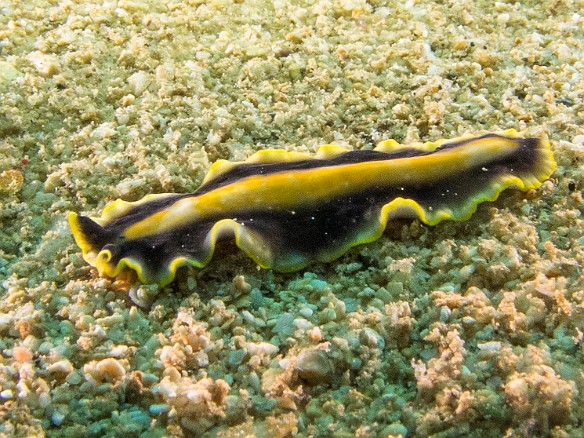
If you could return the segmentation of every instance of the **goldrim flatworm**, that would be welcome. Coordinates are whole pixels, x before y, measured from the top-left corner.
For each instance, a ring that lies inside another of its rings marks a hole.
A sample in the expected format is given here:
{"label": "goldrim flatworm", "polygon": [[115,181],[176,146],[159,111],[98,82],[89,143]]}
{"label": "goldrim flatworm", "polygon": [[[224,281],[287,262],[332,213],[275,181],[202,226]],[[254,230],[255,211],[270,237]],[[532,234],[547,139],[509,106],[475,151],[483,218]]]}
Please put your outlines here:
{"label": "goldrim flatworm", "polygon": [[217,241],[230,239],[260,266],[286,272],[300,269],[315,261],[328,262],[338,257],[354,246],[378,239],[391,218],[419,218],[424,224],[435,225],[444,219],[467,220],[481,202],[495,200],[504,189],[515,188],[524,191],[539,187],[556,168],[547,138],[522,138],[513,129],[504,132],[405,146],[391,140],[383,141],[372,150],[351,151],[332,145],[322,146],[315,155],[277,150],[261,150],[242,162],[219,161],[212,165],[200,188],[192,194],[152,194],[135,203],[118,200],[107,206],[100,218],[91,218],[70,212],[69,219],[73,234],[87,262],[109,277],[114,277],[127,268],[135,270],[141,282],[165,285],[172,281],[178,268],[185,265],[203,267],[211,261]]}

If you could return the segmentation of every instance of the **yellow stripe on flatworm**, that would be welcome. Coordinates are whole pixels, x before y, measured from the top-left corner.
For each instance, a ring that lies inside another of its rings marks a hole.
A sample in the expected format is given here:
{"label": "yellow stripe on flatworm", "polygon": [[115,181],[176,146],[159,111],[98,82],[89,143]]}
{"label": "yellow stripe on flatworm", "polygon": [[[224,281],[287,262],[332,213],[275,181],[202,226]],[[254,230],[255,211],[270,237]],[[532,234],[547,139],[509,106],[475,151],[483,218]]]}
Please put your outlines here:
{"label": "yellow stripe on flatworm", "polygon": [[372,185],[382,184],[397,187],[415,182],[426,183],[505,156],[519,146],[513,139],[498,137],[488,137],[471,140],[463,146],[442,150],[430,155],[359,163],[303,170],[287,171],[264,175],[255,175],[247,177],[198,196],[183,198],[168,208],[130,226],[124,233],[125,238],[132,239],[172,230],[193,221],[216,215],[222,215],[230,211],[246,211],[265,209],[267,205],[276,210],[291,210],[299,205],[315,205],[323,201],[333,199],[352,190],[360,190]]}

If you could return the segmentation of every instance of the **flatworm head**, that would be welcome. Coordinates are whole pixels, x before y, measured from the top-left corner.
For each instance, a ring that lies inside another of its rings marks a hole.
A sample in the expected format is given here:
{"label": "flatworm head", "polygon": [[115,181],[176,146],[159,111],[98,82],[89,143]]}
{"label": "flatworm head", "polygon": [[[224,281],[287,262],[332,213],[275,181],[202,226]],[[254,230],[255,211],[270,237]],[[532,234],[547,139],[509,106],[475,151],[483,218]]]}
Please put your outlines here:
{"label": "flatworm head", "polygon": [[92,218],[70,213],[69,220],[73,233],[86,261],[107,276],[114,277],[127,268],[135,270],[142,282],[165,285],[172,281],[178,268],[184,265],[203,267],[211,260],[217,241],[231,239],[260,266],[284,272],[299,270],[314,261],[332,261],[353,246],[373,241],[383,233],[389,219],[400,217],[418,218],[427,225],[434,225],[445,219],[467,220],[481,202],[495,200],[506,187],[525,191],[539,187],[556,168],[547,138],[522,138],[513,129],[501,133],[407,146],[402,146],[391,140],[382,142],[373,150],[352,151],[329,145],[321,147],[315,156],[277,150],[260,151],[245,161],[235,163],[220,161],[214,164],[198,190],[190,194],[165,194],[149,195],[137,202],[116,201],[105,208],[101,218]]}

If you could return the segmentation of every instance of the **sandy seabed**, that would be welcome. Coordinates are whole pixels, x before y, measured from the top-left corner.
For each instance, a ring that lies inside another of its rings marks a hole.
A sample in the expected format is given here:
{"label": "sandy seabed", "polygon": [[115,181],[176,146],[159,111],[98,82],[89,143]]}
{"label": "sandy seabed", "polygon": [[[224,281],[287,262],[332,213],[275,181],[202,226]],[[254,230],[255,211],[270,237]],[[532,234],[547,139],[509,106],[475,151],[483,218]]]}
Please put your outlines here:
{"label": "sandy seabed", "polygon": [[[526,1],[251,1],[2,1],[0,11],[0,436],[109,437],[215,436],[414,437],[584,437],[584,225],[582,220],[584,179],[584,2],[580,0]],[[137,200],[149,193],[194,191],[215,159],[241,160],[264,147],[313,152],[320,144],[333,143],[360,150],[392,137],[401,142],[426,141],[514,128],[526,136],[549,135],[559,168],[539,189],[525,193],[508,191],[495,202],[481,205],[471,220],[428,227],[417,221],[395,221],[379,241],[355,248],[336,262],[314,265],[293,275],[258,269],[241,251],[224,250],[205,269],[184,269],[173,284],[164,288],[102,278],[83,261],[65,220],[68,210],[98,215],[114,199]]]}

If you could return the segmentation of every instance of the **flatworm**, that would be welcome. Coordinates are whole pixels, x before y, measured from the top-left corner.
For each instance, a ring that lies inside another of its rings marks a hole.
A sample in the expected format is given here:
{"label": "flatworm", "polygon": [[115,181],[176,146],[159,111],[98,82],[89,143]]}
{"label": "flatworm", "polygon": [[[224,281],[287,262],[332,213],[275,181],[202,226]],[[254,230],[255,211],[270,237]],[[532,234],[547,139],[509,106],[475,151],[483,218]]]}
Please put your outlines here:
{"label": "flatworm", "polygon": [[192,194],[151,194],[136,202],[118,200],[107,206],[100,218],[91,218],[70,212],[69,219],[73,234],[87,262],[109,277],[114,277],[127,268],[135,270],[141,282],[165,285],[172,281],[178,268],[185,265],[204,267],[211,260],[217,241],[231,239],[260,266],[286,272],[297,270],[314,261],[328,262],[338,257],[354,246],[378,239],[391,218],[416,217],[426,224],[434,225],[445,219],[466,220],[473,214],[480,202],[495,200],[506,187],[525,191],[539,187],[555,170],[555,162],[547,138],[521,138],[513,129],[504,132],[405,146],[391,140],[381,142],[375,149],[351,151],[332,145],[322,146],[314,157],[303,153],[269,150],[257,152],[245,161],[233,163],[221,160],[212,165],[200,188]]}

